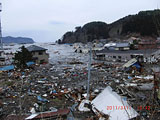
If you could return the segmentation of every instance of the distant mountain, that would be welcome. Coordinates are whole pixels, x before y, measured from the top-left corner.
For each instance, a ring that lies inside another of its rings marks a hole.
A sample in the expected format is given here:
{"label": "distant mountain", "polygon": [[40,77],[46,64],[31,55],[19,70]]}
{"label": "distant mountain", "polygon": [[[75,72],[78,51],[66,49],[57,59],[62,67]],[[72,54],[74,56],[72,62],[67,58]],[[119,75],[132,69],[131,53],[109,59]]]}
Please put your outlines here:
{"label": "distant mountain", "polygon": [[32,38],[20,37],[16,37],[6,36],[8,37],[3,37],[3,39],[2,37],[3,43],[14,43],[23,44],[30,43],[34,43],[34,40]]}
{"label": "distant mountain", "polygon": [[86,24],[82,27],[76,27],[74,32],[72,31],[66,32],[61,39],[58,40],[59,43],[71,43],[80,42],[85,43],[91,41],[92,41],[95,39],[106,39],[112,37],[121,37],[125,36],[129,34],[136,33],[141,35],[142,36],[152,36],[157,37],[155,36],[160,36],[160,10],[152,10],[150,11],[142,11],[135,15],[130,15],[116,21],[110,24],[106,24],[108,23],[97,21],[99,22],[91,22]]}

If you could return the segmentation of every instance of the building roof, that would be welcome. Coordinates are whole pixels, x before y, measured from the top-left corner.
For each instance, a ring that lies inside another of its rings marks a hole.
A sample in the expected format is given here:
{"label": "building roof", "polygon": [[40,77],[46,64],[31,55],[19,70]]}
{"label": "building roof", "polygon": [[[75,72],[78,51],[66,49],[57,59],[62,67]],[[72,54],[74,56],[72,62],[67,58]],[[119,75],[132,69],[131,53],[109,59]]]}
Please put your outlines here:
{"label": "building roof", "polygon": [[27,47],[28,51],[32,52],[35,51],[43,51],[47,50],[47,49],[34,45],[30,45],[32,46]]}
{"label": "building roof", "polygon": [[114,46],[115,48],[116,44],[117,43],[108,43],[103,46],[105,47],[113,47]]}
{"label": "building roof", "polygon": [[103,46],[105,47],[129,47],[130,46],[129,43],[108,43]]}
{"label": "building roof", "polygon": [[[106,115],[110,115],[109,120],[128,120],[137,116],[138,114],[128,103],[126,98],[118,95],[116,92],[114,92],[110,86],[108,86],[91,102],[93,106],[92,107],[95,112],[94,108],[95,108],[102,113]],[[124,107],[125,105],[125,109]]]}
{"label": "building roof", "polygon": [[107,53],[111,53],[124,54],[151,54],[159,50],[157,49],[153,49],[139,50],[129,50],[125,51],[115,50],[112,50],[104,49],[100,51],[97,51],[97,53],[103,53],[103,54]]}
{"label": "building roof", "polygon": [[116,47],[129,47],[129,43],[116,43]]}

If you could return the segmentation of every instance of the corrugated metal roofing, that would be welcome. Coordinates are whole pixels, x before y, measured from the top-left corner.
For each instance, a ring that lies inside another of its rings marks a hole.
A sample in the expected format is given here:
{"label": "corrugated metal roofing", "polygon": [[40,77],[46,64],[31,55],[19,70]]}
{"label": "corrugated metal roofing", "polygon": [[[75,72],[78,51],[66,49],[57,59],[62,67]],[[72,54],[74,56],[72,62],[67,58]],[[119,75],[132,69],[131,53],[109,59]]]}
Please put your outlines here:
{"label": "corrugated metal roofing", "polygon": [[134,58],[130,60],[122,66],[125,68],[126,67],[129,67],[137,62],[138,61]]}

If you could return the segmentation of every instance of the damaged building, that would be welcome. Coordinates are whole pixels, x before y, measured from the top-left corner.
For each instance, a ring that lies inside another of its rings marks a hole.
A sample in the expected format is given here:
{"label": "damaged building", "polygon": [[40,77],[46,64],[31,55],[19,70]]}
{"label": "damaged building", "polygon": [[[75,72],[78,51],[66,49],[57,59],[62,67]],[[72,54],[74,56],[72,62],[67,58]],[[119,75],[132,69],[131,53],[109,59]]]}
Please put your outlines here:
{"label": "damaged building", "polygon": [[48,63],[49,55],[50,54],[46,53],[46,51],[47,49],[34,45],[30,45],[32,46],[27,47],[28,51],[30,51],[32,53],[34,60],[34,62],[39,63],[37,64]]}
{"label": "damaged building", "polygon": [[160,55],[160,50],[156,49],[140,50],[126,50],[128,51],[113,50],[104,49],[100,51],[96,51],[94,55],[93,54],[93,58],[99,60],[114,61],[124,62],[128,61],[133,58],[137,58],[138,60],[138,61],[142,62],[146,62],[151,63],[158,62]]}
{"label": "damaged building", "polygon": [[0,66],[4,65],[5,59],[4,55],[4,51],[0,50]]}

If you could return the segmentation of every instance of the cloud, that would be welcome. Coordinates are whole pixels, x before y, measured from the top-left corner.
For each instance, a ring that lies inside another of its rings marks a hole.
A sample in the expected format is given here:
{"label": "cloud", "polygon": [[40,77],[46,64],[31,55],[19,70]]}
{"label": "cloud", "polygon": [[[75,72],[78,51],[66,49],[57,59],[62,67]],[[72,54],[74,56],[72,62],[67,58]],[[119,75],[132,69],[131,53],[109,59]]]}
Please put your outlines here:
{"label": "cloud", "polygon": [[[67,31],[73,30],[77,26],[82,26],[88,22],[93,21],[103,21],[107,23],[110,23],[121,18],[130,14],[135,14],[142,10],[147,10],[156,9],[157,7],[157,3],[160,7],[160,3],[159,0],[135,0],[133,1],[127,0],[75,0],[1,0],[2,2],[2,6],[3,10],[1,15],[2,17],[2,26],[4,35],[8,34],[20,36],[18,35],[26,35],[30,37],[34,36],[34,37],[37,42],[41,42],[41,38],[46,37],[46,41],[54,40],[54,41],[58,39]],[[34,34],[38,32],[37,31],[42,34]],[[22,30],[25,33],[21,34]],[[39,32],[42,31],[44,32]],[[54,39],[49,39],[52,38]]]}
{"label": "cloud", "polygon": [[67,24],[65,22],[57,21],[50,21],[49,24],[54,25],[62,25]]}

